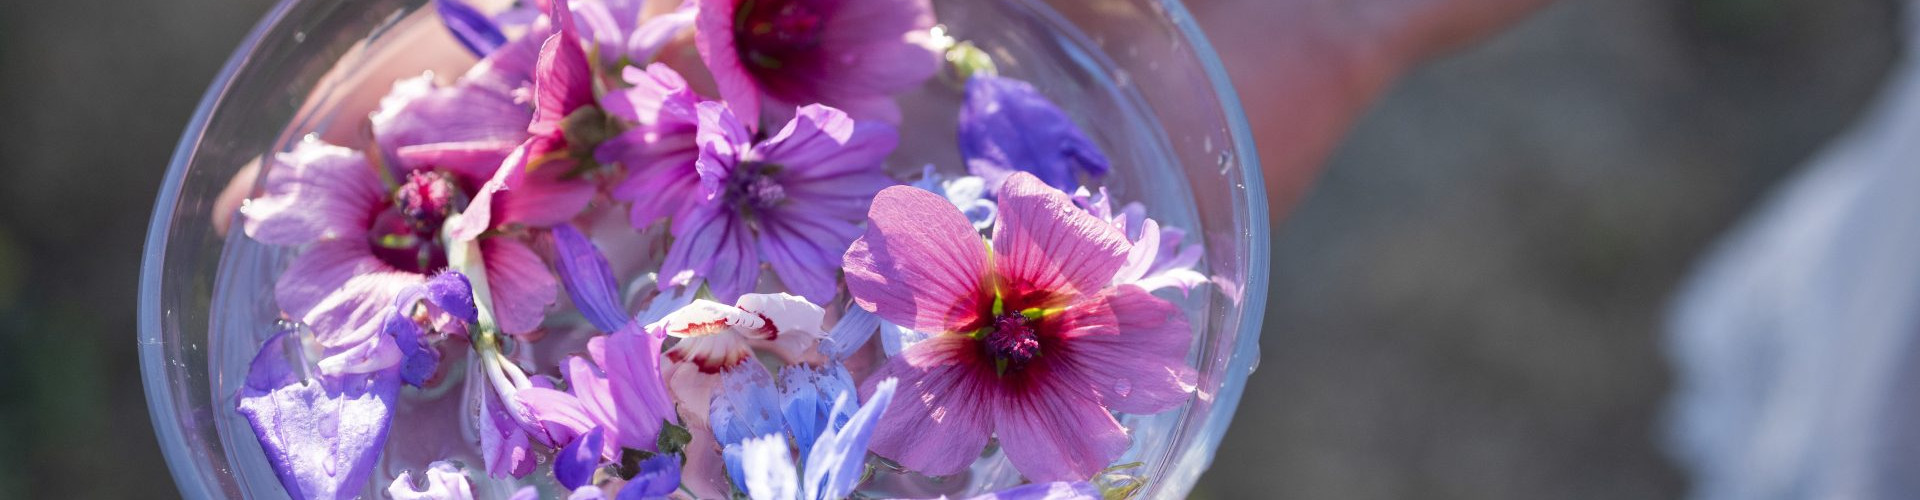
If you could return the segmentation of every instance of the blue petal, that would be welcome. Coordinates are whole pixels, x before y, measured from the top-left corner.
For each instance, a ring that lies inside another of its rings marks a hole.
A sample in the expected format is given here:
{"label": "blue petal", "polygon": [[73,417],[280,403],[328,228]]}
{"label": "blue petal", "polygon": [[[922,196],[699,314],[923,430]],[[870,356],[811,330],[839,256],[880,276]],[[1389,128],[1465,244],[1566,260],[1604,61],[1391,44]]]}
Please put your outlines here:
{"label": "blue petal", "polygon": [[1072,120],[1070,116],[1024,81],[1003,77],[980,75],[969,79],[958,125],[959,145],[969,171],[987,180],[990,191],[996,192],[1006,176],[1018,171],[1029,172],[1051,186],[1070,192],[1078,186],[1076,170],[1095,178],[1104,176],[1110,168],[1108,160]]}
{"label": "blue petal", "polygon": [[739,482],[745,485],[741,488],[752,500],[795,500],[799,498],[798,476],[784,437],[775,433],[745,440],[739,447],[741,467],[744,477]]}
{"label": "blue petal", "polygon": [[817,438],[827,429],[843,426],[853,413],[853,407],[837,408],[834,401],[843,394],[856,394],[850,374],[838,363],[831,363],[827,366],[789,365],[781,370],[780,405],[787,427],[802,457],[808,456]]}
{"label": "blue petal", "polygon": [[406,311],[409,307],[402,306],[389,310],[383,324],[383,331],[394,338],[403,358],[400,368],[400,376],[405,383],[420,387],[436,371],[440,355],[438,351],[430,346],[421,327]]}
{"label": "blue petal", "polygon": [[850,305],[827,335],[826,341],[820,344],[819,350],[833,360],[843,360],[864,345],[879,328],[879,318],[863,308],[856,305]]}
{"label": "blue petal", "polygon": [[606,259],[593,243],[570,224],[561,224],[552,228],[552,234],[556,247],[556,270],[569,297],[586,318],[599,330],[611,333],[619,330],[631,320],[622,307],[617,284]]}
{"label": "blue petal", "polygon": [[303,381],[289,358],[288,333],[282,332],[269,339],[252,361],[246,382],[237,395],[237,411],[250,421],[268,461],[288,493],[295,499],[354,498],[364,487],[386,441],[399,382],[396,370]]}
{"label": "blue petal", "polygon": [[1102,498],[1098,491],[1088,482],[1081,481],[1065,482],[1067,481],[1028,484],[968,498],[967,500],[1098,500]]}
{"label": "blue petal", "polygon": [[[892,377],[880,382],[866,405],[853,414],[843,427],[828,430],[821,435],[810,454],[806,455],[805,472],[806,497],[812,499],[840,499],[849,496],[861,477],[871,435],[894,395],[898,380]],[[840,413],[854,405],[855,397],[852,392],[844,392],[836,399],[834,413]]]}
{"label": "blue petal", "polygon": [[639,473],[625,484],[615,500],[654,500],[666,498],[679,488],[681,481],[681,458],[677,455],[668,454],[655,456],[640,462]]}
{"label": "blue petal", "polygon": [[579,488],[590,483],[595,470],[600,466],[601,452],[604,441],[602,428],[596,427],[583,437],[575,440],[562,448],[555,456],[552,469],[555,476],[560,484],[570,490]]}
{"label": "blue petal", "polygon": [[506,37],[492,20],[473,7],[458,0],[435,0],[436,9],[442,21],[454,38],[477,57],[484,58],[505,43]]}
{"label": "blue petal", "polygon": [[[780,401],[771,375],[761,363],[750,361],[721,373],[722,387],[715,391],[710,408],[709,422],[715,438],[729,455],[736,453],[740,443],[752,437],[782,433],[784,425],[780,411]],[[736,488],[744,488],[737,466],[737,456],[727,456],[728,468]]]}
{"label": "blue petal", "polygon": [[470,323],[478,321],[477,308],[474,301],[471,283],[465,275],[455,271],[445,271],[436,276],[425,284],[425,298],[443,312],[461,321]]}

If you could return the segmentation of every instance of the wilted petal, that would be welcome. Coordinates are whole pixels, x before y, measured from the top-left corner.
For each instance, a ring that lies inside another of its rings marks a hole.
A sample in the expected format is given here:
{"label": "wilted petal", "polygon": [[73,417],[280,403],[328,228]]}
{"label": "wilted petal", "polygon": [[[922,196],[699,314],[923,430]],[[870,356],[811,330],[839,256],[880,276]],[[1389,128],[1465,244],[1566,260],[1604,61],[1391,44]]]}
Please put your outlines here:
{"label": "wilted petal", "polygon": [[555,268],[572,302],[590,322],[603,332],[617,332],[631,320],[622,307],[618,286],[606,258],[591,241],[570,224],[561,224],[554,227],[551,232],[555,245]]}
{"label": "wilted petal", "polygon": [[1028,83],[1014,79],[980,74],[968,80],[965,101],[959,117],[959,143],[969,171],[985,179],[991,190],[998,193],[1009,174],[1027,171],[1055,188],[1069,191],[1078,186],[1077,174],[1083,172],[1096,179],[1109,171],[1108,160],[1065,112],[1042,95]]}
{"label": "wilted petal", "polygon": [[[837,499],[849,497],[863,474],[870,435],[889,406],[895,392],[898,380],[889,378],[879,382],[869,400],[842,425],[829,426],[814,445],[810,452],[802,452],[801,456],[805,457],[805,488],[809,499]],[[840,394],[835,400],[832,413],[836,415],[852,410],[856,403],[855,395],[849,391]]]}
{"label": "wilted petal", "polygon": [[429,465],[425,472],[426,489],[422,490],[415,489],[412,478],[409,471],[402,471],[387,488],[388,494],[395,500],[473,500],[474,496],[470,485],[464,473],[452,464],[444,461],[437,461]]}
{"label": "wilted petal", "polygon": [[987,247],[973,228],[944,198],[927,191],[898,185],[881,191],[874,200],[866,233],[852,244],[844,257],[845,277],[849,292],[860,306],[889,321],[925,331],[940,332],[981,321],[978,314],[987,309],[992,294],[986,293]]}
{"label": "wilted petal", "polygon": [[328,144],[309,138],[298,143],[291,152],[275,154],[268,169],[263,195],[246,201],[241,209],[246,234],[258,241],[272,245],[297,245],[325,239],[347,238],[356,239],[364,238],[386,190],[361,152]]}
{"label": "wilted petal", "polygon": [[869,397],[878,392],[878,382],[890,378],[899,378],[898,393],[889,411],[882,415],[870,442],[870,450],[920,473],[932,476],[950,475],[963,470],[979,456],[993,428],[994,412],[1000,409],[999,380],[973,340],[957,335],[941,335],[919,343],[899,356],[894,357],[868,378],[861,391]]}
{"label": "wilted petal", "polygon": [[553,472],[557,481],[563,486],[569,489],[577,489],[590,484],[595,471],[601,463],[601,449],[604,443],[604,429],[596,427],[582,437],[566,445],[554,455]]}
{"label": "wilted petal", "polygon": [[1124,235],[1108,222],[1094,217],[1078,207],[1061,191],[1048,186],[1027,173],[1016,173],[1009,177],[999,193],[999,220],[993,229],[994,271],[1002,279],[1001,291],[1007,302],[1020,304],[1024,307],[1059,307],[1070,298],[1094,293],[1107,287],[1118,269],[1125,264],[1130,246]]}
{"label": "wilted petal", "polygon": [[355,497],[364,486],[386,440],[400,379],[392,369],[372,374],[302,380],[287,356],[288,332],[269,338],[252,362],[245,383],[237,396],[237,411],[249,421],[270,464],[288,493],[296,499],[343,499]]}

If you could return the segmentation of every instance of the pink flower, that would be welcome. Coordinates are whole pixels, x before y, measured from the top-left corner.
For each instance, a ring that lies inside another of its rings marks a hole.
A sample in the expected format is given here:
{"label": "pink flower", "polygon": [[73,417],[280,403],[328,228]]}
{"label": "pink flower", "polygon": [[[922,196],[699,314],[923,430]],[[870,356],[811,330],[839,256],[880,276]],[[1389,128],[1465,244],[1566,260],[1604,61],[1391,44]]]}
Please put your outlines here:
{"label": "pink flower", "polygon": [[[494,171],[480,163],[404,166],[389,171],[400,184],[389,187],[363,153],[309,139],[274,157],[266,175],[264,194],[248,201],[242,209],[247,235],[264,244],[307,247],[280,276],[274,293],[282,311],[312,328],[327,357],[338,353],[334,349],[352,347],[380,333],[383,313],[401,290],[446,267],[446,250],[438,239],[443,224]],[[534,250],[517,238],[491,237],[479,241],[488,281],[492,283],[496,316],[503,331],[517,334],[534,330],[557,297],[558,284]]]}
{"label": "pink flower", "polygon": [[602,163],[618,163],[625,167],[628,176],[611,191],[614,198],[631,204],[629,223],[636,228],[644,228],[661,219],[676,215],[694,204],[700,193],[700,178],[695,166],[700,150],[696,141],[699,123],[697,105],[702,99],[691,90],[682,76],[663,64],[654,63],[643,70],[632,67],[624,69],[623,78],[632,87],[610,93],[602,99],[607,112],[631,126],[627,131],[601,144],[595,152],[596,160]]}
{"label": "pink flower", "polygon": [[1184,361],[1192,334],[1181,310],[1133,285],[1112,286],[1113,277],[1126,263],[1131,244],[1114,226],[1075,207],[1068,197],[1027,173],[1014,173],[1003,187],[990,247],[954,205],[936,194],[909,187],[892,187],[878,194],[870,212],[871,224],[845,255],[847,287],[857,303],[886,320],[934,335],[905,350],[868,378],[862,393],[870,393],[877,380],[898,376],[901,394],[873,437],[872,450],[927,475],[955,474],[974,461],[992,434],[997,436],[1013,465],[1032,481],[1084,480],[1101,470],[1129,446],[1127,432],[1108,412],[1147,414],[1168,410],[1188,400],[1196,374]]}
{"label": "pink flower", "polygon": [[699,0],[695,24],[696,48],[717,82],[721,96],[751,123],[758,123],[764,98],[777,116],[786,116],[797,104],[820,103],[839,108],[861,118],[899,122],[899,110],[890,95],[920,84],[940,67],[937,55],[925,45],[934,20],[928,0]]}

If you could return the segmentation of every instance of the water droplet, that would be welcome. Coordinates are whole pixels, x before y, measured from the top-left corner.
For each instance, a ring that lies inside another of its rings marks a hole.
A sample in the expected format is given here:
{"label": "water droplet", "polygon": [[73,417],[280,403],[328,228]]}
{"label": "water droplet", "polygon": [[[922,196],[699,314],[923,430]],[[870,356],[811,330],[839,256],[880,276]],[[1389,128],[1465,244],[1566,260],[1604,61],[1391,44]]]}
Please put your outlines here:
{"label": "water droplet", "polygon": [[1219,168],[1221,174],[1225,174],[1230,170],[1232,161],[1232,154],[1227,151],[1221,151],[1217,157],[1217,165]]}
{"label": "water droplet", "polygon": [[1117,397],[1126,398],[1130,393],[1132,388],[1129,380],[1123,378],[1116,382],[1113,388],[1114,393]]}
{"label": "water droplet", "polygon": [[1250,355],[1248,367],[1248,374],[1250,375],[1257,370],[1261,361],[1261,357],[1258,350],[1254,350]]}
{"label": "water droplet", "polygon": [[303,31],[296,31],[293,35],[293,40],[297,43],[303,43],[308,35]]}

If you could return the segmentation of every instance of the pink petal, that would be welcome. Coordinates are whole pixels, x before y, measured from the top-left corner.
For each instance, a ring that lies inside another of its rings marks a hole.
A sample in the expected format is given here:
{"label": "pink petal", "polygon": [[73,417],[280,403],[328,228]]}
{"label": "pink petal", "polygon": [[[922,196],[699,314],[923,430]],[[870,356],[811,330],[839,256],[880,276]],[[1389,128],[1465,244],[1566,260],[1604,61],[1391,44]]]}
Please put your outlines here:
{"label": "pink petal", "polygon": [[975,229],[948,200],[924,190],[898,185],[879,192],[869,213],[870,223],[864,236],[854,242],[844,256],[845,279],[849,291],[859,305],[894,323],[929,332],[947,332],[968,328],[981,321],[980,315],[990,308],[991,296],[985,289],[988,250]]}
{"label": "pink petal", "polygon": [[1109,464],[1127,449],[1130,441],[1125,429],[1102,407],[1081,390],[1053,381],[1037,380],[1005,395],[1005,401],[995,408],[995,432],[1009,459],[1022,476],[1034,482],[1087,480]]}
{"label": "pink petal", "polygon": [[1000,192],[998,217],[993,236],[995,273],[1002,279],[1001,290],[1007,302],[1022,307],[1056,307],[1073,297],[1092,294],[1108,286],[1118,269],[1125,264],[1130,245],[1122,233],[1106,221],[1096,218],[1074,205],[1067,195],[1025,172],[1018,172],[1008,177]]}
{"label": "pink petal", "polygon": [[1052,375],[1092,389],[1099,394],[1101,403],[1112,410],[1124,413],[1151,414],[1171,409],[1187,401],[1192,395],[1197,378],[1194,370],[1185,362],[1193,334],[1183,312],[1175,306],[1135,286],[1118,287],[1071,306],[1061,314],[1057,328],[1061,338],[1047,355]]}
{"label": "pink petal", "polygon": [[514,398],[524,411],[518,419],[531,437],[549,447],[558,448],[591,430],[594,426],[593,418],[580,399],[571,394],[553,389],[540,387],[531,387],[518,390]]}
{"label": "pink petal", "polygon": [[617,443],[620,430],[617,408],[612,393],[610,377],[606,376],[594,364],[579,356],[569,356],[562,365],[569,390],[579,402],[579,406],[591,419],[592,427],[576,431],[583,436],[595,426],[614,433],[610,438],[602,441],[602,449],[598,450],[604,458],[613,458],[619,450]]}
{"label": "pink petal", "polygon": [[393,151],[394,155],[405,169],[434,168],[444,169],[452,173],[462,182],[475,187],[483,185],[498,169],[518,144],[518,142],[476,142],[449,142],[425,144],[401,147]]}
{"label": "pink petal", "polygon": [[323,239],[345,238],[364,239],[370,223],[387,193],[376,172],[361,152],[310,140],[299,142],[291,152],[276,154],[268,171],[263,195],[245,202],[241,209],[246,233],[257,241],[272,245],[299,245]]}
{"label": "pink petal", "polygon": [[731,212],[728,207],[715,203],[707,203],[689,210],[687,215],[674,220],[672,232],[675,238],[661,266],[661,286],[663,290],[674,286],[690,284],[695,277],[703,278],[718,301],[730,302],[755,288],[760,270],[759,261],[747,223]]}
{"label": "pink petal", "polygon": [[502,192],[508,189],[508,177],[524,169],[532,143],[531,139],[514,149],[471,198],[467,208],[456,217],[449,219],[446,223],[447,236],[455,242],[472,241],[482,233],[494,226],[496,198],[503,197]]}
{"label": "pink petal", "polygon": [[491,287],[495,315],[502,332],[517,335],[534,331],[543,320],[548,307],[556,302],[559,285],[538,254],[525,244],[517,240],[503,237],[483,239],[480,243],[485,262],[488,283]]}
{"label": "pink petal", "polygon": [[[434,84],[431,73],[395,83],[391,92],[381,100],[380,107],[368,116],[376,141],[384,152],[394,153],[406,147],[454,143],[506,144],[508,149],[527,138],[526,126],[532,117],[532,109],[524,103],[516,101],[509,89],[462,84],[446,87]],[[402,156],[394,167],[400,171],[437,166]]]}
{"label": "pink petal", "polygon": [[558,122],[578,108],[593,104],[593,74],[575,29],[572,15],[566,13],[566,0],[551,0],[553,12],[548,18],[558,20],[558,30],[543,43],[535,69],[535,113],[529,131],[536,134],[558,133]]}
{"label": "pink petal", "polygon": [[712,75],[723,99],[737,110],[739,114],[748,118],[749,127],[756,125],[761,112],[761,91],[739,57],[733,29],[740,0],[697,0],[698,12],[694,21],[696,50]]}
{"label": "pink petal", "polygon": [[1001,391],[990,362],[980,358],[978,345],[973,340],[957,335],[941,335],[919,343],[892,359],[866,380],[861,389],[863,397],[871,397],[879,382],[893,376],[899,379],[898,391],[873,433],[870,450],[923,474],[937,476],[957,473],[973,463],[987,443],[994,412],[1000,411]]}
{"label": "pink petal", "polygon": [[306,324],[323,346],[345,348],[379,334],[383,311],[390,307],[394,296],[406,287],[424,281],[424,276],[395,270],[370,254],[364,241],[355,239],[323,241],[315,244],[296,258],[286,271],[282,272],[275,286],[275,298],[282,311]]}
{"label": "pink petal", "polygon": [[556,162],[550,162],[532,173],[523,168],[515,168],[505,180],[506,190],[496,195],[495,226],[518,224],[535,227],[545,227],[571,220],[588,206],[597,192],[593,183],[579,179],[561,178],[570,168]]}

